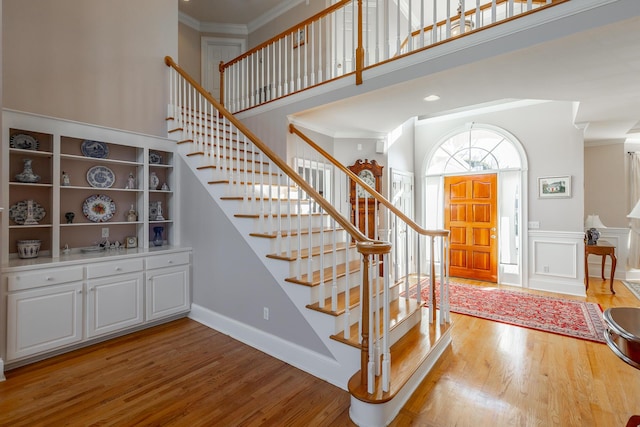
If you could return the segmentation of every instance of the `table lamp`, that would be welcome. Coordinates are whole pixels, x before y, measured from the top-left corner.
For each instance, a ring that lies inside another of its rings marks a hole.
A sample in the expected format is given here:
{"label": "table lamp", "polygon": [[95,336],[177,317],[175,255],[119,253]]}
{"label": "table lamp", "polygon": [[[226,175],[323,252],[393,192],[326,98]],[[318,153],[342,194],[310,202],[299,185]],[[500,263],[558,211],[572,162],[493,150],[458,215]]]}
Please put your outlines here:
{"label": "table lamp", "polygon": [[[599,228],[607,228],[602,222],[599,217],[599,215],[591,214],[586,217],[585,223],[587,242],[588,245],[596,245],[600,235]],[[640,214],[640,206],[638,209]]]}

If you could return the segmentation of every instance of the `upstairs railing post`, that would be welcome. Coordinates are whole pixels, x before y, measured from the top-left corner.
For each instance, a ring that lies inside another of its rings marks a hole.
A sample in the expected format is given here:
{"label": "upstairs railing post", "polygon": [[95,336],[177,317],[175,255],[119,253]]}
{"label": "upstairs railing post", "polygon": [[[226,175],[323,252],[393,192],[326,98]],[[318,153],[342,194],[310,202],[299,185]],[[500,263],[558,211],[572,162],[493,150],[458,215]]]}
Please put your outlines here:
{"label": "upstairs railing post", "polygon": [[224,97],[225,93],[224,92],[224,71],[225,73],[224,65],[224,61],[220,61],[219,66],[220,84],[220,88],[219,101],[222,106],[225,106]]}
{"label": "upstairs railing post", "polygon": [[362,75],[364,67],[364,57],[363,34],[363,9],[362,0],[358,0],[358,4],[357,35],[357,41],[358,45],[355,52],[356,56],[356,84],[359,85],[363,83]]}

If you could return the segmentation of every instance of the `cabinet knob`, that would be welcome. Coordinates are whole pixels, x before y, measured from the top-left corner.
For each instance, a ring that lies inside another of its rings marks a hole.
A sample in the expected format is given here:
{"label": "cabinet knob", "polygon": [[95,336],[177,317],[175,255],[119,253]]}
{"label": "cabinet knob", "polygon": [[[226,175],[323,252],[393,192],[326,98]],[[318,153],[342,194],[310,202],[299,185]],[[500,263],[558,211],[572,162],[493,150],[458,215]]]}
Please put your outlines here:
{"label": "cabinet knob", "polygon": [[123,269],[121,267],[117,266],[115,267],[115,271],[120,271]]}
{"label": "cabinet knob", "polygon": [[53,279],[53,277],[49,276],[47,276],[46,279],[48,281],[52,281]]}
{"label": "cabinet knob", "polygon": [[174,262],[172,260],[168,260],[168,264],[172,264]]}

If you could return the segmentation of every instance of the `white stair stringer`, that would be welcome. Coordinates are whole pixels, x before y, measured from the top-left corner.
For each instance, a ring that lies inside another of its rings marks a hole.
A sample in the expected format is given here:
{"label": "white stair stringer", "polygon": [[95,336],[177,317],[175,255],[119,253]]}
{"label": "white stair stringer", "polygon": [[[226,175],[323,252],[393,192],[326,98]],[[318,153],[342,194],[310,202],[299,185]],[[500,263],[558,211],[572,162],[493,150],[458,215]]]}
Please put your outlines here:
{"label": "white stair stringer", "polygon": [[[306,308],[313,298],[311,288],[286,282],[285,279],[291,276],[289,263],[267,257],[267,255],[274,252],[272,243],[267,239],[250,236],[256,226],[245,218],[239,218],[234,215],[243,211],[244,200],[220,200],[227,195],[227,185],[210,185],[211,176],[210,171],[196,168],[202,164],[201,156],[187,156],[191,151],[191,143],[184,143],[178,145],[178,154],[189,167],[229,220],[236,228],[256,255],[257,259],[266,267],[334,357],[336,363],[328,367],[325,355],[318,355],[317,359],[310,357],[308,349],[304,352],[304,356],[287,353],[284,358],[281,350],[282,345],[274,341],[262,340],[263,344],[261,350],[288,363],[346,390],[349,378],[360,369],[360,350],[330,338],[336,331],[336,321],[334,317]],[[257,341],[250,336],[260,332],[236,327],[229,327],[239,333],[248,333],[246,337],[230,335],[234,338],[244,342],[251,343]],[[172,132],[174,139],[180,137],[177,132]],[[290,350],[295,351],[296,347],[293,342]],[[225,321],[218,317],[217,321]]]}

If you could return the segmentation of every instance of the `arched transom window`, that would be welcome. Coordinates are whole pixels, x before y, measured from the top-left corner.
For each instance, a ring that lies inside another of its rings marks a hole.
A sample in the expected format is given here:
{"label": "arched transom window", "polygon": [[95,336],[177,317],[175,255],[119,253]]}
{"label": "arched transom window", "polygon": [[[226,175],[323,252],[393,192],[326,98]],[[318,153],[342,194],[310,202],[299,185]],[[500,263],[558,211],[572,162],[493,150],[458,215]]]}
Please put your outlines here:
{"label": "arched transom window", "polygon": [[512,142],[505,136],[494,130],[472,126],[469,130],[458,133],[445,140],[435,152],[427,169],[427,175],[434,175],[464,173],[479,171],[517,169],[521,168],[521,159],[518,151]]}

